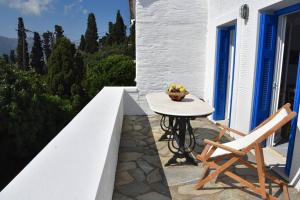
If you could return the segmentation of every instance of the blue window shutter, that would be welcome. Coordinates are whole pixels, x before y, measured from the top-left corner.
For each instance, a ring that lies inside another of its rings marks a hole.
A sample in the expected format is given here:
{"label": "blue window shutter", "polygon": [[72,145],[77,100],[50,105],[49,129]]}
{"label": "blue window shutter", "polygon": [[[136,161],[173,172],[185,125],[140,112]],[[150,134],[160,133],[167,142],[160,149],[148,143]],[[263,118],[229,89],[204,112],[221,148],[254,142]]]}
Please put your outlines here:
{"label": "blue window shutter", "polygon": [[270,115],[270,110],[272,94],[272,88],[274,68],[274,64],[276,47],[277,25],[277,16],[265,14],[261,14],[260,23],[259,41],[258,50],[258,55],[256,71],[256,76],[255,85],[253,111],[252,116],[251,129],[253,129]]}
{"label": "blue window shutter", "polygon": [[218,29],[217,42],[216,66],[214,93],[214,105],[215,111],[213,115],[213,119],[216,120],[223,120],[225,117],[226,96],[227,92],[227,79],[228,71],[229,53],[230,31],[228,30],[222,29]]}

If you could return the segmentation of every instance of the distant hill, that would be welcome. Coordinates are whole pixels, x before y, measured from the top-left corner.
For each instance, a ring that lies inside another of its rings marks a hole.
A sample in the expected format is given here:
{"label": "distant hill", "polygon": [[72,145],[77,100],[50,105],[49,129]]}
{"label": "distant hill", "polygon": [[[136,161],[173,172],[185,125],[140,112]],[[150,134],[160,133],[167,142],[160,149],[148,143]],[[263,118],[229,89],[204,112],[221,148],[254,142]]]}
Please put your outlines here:
{"label": "distant hill", "polygon": [[[9,54],[10,52],[10,50],[15,50],[17,46],[17,39],[15,38],[10,38],[2,36],[0,36],[0,55],[4,54],[2,53]],[[30,53],[32,46],[33,42],[32,38],[28,38],[30,39],[27,39],[29,49],[28,49]]]}

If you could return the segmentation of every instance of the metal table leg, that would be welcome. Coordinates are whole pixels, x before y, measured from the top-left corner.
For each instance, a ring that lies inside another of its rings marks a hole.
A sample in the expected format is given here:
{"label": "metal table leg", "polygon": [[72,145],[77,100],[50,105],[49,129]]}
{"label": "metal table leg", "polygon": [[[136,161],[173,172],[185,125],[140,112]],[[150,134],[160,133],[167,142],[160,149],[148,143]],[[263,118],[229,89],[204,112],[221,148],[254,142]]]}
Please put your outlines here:
{"label": "metal table leg", "polygon": [[[172,158],[164,165],[166,166],[180,164],[188,164],[197,165],[197,163],[194,159],[194,158],[190,156],[190,153],[194,150],[195,144],[195,139],[192,128],[190,122],[190,118],[188,117],[175,117],[175,122],[173,127],[172,128],[172,132],[173,138],[168,141],[168,146],[170,151],[174,154]],[[178,162],[178,159],[184,159],[184,161],[182,162]],[[188,135],[188,141],[187,139],[186,141],[187,137]]]}
{"label": "metal table leg", "polygon": [[[165,132],[161,137],[159,140],[159,141],[163,141],[170,140],[172,137],[172,130],[174,119],[174,117],[170,116],[169,117],[164,115],[163,115],[160,121],[160,125],[163,131],[165,131]],[[166,122],[168,118],[168,125]]]}

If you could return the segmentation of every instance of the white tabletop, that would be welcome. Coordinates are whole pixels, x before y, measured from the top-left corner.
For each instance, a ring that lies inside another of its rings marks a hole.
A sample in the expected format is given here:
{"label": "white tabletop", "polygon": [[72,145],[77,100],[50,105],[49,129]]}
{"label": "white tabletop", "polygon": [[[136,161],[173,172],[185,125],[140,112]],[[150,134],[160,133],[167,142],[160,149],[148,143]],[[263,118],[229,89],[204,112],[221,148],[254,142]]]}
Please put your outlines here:
{"label": "white tabletop", "polygon": [[214,110],[214,108],[207,103],[202,101],[198,98],[195,96],[190,94],[186,96],[183,100],[179,102],[171,100],[169,96],[165,92],[161,92],[159,93],[151,93],[146,95],[146,98],[151,110],[152,110],[157,113],[166,115],[175,116],[186,116],[191,117],[202,116],[206,116],[212,114]]}

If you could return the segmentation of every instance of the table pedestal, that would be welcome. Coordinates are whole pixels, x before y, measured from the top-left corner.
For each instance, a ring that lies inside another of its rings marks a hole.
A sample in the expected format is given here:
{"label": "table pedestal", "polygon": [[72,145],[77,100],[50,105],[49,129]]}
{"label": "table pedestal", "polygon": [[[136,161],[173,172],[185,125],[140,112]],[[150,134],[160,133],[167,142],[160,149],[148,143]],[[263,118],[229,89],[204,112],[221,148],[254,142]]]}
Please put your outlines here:
{"label": "table pedestal", "polygon": [[[197,163],[194,159],[194,158],[190,156],[190,153],[194,150],[195,144],[195,138],[193,132],[193,130],[190,123],[191,118],[189,117],[171,117],[172,119],[172,123],[170,123],[172,138],[169,138],[168,143],[168,147],[170,151],[174,154],[172,158],[164,165],[166,166],[180,164],[188,164],[197,165]],[[184,159],[184,161],[182,162],[177,160],[179,159]]]}

